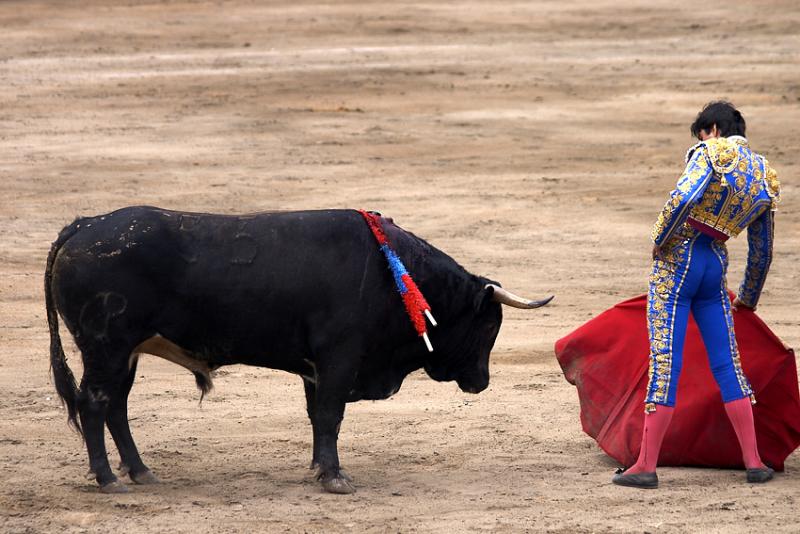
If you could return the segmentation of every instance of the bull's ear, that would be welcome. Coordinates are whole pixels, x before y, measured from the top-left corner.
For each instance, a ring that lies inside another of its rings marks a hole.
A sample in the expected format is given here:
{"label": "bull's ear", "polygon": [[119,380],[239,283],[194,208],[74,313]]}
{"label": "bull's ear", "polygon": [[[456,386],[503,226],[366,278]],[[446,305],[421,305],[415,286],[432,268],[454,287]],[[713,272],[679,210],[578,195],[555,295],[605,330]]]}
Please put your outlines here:
{"label": "bull's ear", "polygon": [[479,290],[474,299],[474,308],[476,312],[481,312],[486,309],[488,305],[492,302],[494,293],[494,288],[491,284],[487,284]]}

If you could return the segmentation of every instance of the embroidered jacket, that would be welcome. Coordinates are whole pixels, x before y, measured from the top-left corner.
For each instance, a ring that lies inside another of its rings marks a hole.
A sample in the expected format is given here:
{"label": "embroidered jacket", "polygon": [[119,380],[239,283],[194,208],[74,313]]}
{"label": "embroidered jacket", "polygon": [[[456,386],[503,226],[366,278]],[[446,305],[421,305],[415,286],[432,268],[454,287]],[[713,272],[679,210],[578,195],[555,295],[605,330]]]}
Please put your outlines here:
{"label": "embroidered jacket", "polygon": [[655,245],[662,246],[691,218],[729,237],[736,237],[743,229],[748,228],[748,259],[744,280],[739,289],[739,299],[747,306],[756,306],[771,261],[774,225],[774,212],[780,199],[780,185],[775,172],[764,157],[750,150],[747,140],[739,135],[726,138],[707,139],[688,150],[686,168],[658,218],[651,234]]}

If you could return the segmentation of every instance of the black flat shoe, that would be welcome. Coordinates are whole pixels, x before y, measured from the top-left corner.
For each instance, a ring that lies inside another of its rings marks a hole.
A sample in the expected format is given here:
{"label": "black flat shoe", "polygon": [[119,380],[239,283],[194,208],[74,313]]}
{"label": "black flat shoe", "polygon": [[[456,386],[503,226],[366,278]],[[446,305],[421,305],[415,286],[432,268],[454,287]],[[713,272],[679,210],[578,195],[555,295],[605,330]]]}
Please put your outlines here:
{"label": "black flat shoe", "polygon": [[[612,480],[613,483],[621,486],[634,487],[644,489],[654,489],[658,487],[658,478],[656,472],[629,474],[625,474],[624,469],[618,469]],[[748,478],[749,476],[749,469],[748,471]]]}
{"label": "black flat shoe", "polygon": [[747,469],[747,483],[764,483],[769,481],[773,479],[774,474],[774,470],[770,467],[761,468]]}

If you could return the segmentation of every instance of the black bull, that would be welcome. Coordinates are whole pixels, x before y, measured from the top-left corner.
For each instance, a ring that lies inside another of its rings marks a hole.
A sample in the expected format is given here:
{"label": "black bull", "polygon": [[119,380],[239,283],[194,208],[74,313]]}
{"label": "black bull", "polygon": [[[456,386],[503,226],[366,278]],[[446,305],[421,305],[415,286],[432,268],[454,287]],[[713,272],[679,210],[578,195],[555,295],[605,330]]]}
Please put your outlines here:
{"label": "black bull", "polygon": [[[422,367],[435,381],[456,381],[462,390],[477,394],[489,385],[489,355],[502,322],[501,302],[529,309],[547,303],[520,300],[489,280],[471,274],[439,250],[383,218],[387,236],[430,304],[439,326],[429,332],[434,351],[430,354],[410,323],[385,260],[360,213],[350,210],[266,213],[243,216],[183,213],[146,207],[128,207],[103,216],[79,219],[61,231],[48,256],[45,278],[46,303],[51,337],[51,363],[56,389],[67,407],[70,421],[84,436],[93,475],[104,492],[128,491],[110,469],[104,442],[104,425],[108,427],[121,456],[121,469],[136,483],[154,483],[158,480],[142,461],[129,430],[127,402],[140,353],[159,355],[192,371],[203,394],[211,387],[211,371],[224,365],[245,364],[285,370],[303,377],[309,417],[313,428],[313,464],[326,491],[352,493],[351,481],[340,469],[337,448],[338,433],[346,402],[386,398],[398,391],[405,376]],[[67,364],[58,332],[58,312],[82,354],[84,371],[79,388]]]}

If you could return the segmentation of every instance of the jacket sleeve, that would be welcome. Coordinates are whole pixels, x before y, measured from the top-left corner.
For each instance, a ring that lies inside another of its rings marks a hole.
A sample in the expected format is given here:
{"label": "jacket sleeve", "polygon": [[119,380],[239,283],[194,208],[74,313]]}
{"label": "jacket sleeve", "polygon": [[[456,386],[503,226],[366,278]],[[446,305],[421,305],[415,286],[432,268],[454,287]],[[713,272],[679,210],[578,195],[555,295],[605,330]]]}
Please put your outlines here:
{"label": "jacket sleeve", "polygon": [[654,243],[658,246],[662,246],[685,221],[693,205],[700,200],[713,175],[713,169],[709,160],[706,147],[701,144],[691,155],[684,171],[678,181],[676,189],[671,192],[670,196],[658,218],[653,228],[651,236]]}
{"label": "jacket sleeve", "polygon": [[774,235],[774,222],[775,212],[768,209],[747,227],[748,251],[748,258],[743,281],[739,289],[738,298],[746,306],[754,308],[757,304],[771,264]]}

